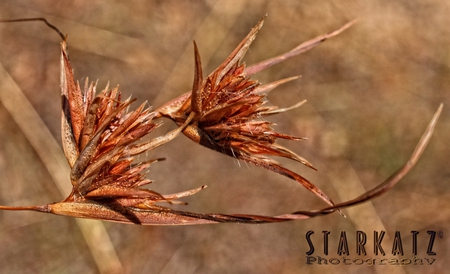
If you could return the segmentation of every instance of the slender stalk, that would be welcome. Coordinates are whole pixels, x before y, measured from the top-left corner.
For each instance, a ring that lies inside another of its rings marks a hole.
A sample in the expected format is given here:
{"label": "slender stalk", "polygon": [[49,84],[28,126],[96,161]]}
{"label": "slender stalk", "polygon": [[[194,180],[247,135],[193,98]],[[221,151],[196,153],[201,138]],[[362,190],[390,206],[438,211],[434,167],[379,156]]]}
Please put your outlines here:
{"label": "slender stalk", "polygon": [[0,20],[0,23],[8,23],[21,22],[40,21],[44,22],[47,26],[56,31],[63,41],[67,37],[55,26],[47,21],[46,19],[41,17],[36,17],[38,18],[24,18],[18,19],[4,20]]}
{"label": "slender stalk", "polygon": [[34,206],[1,206],[0,204],[0,210],[20,211],[36,211],[40,212],[49,213],[48,205]]}

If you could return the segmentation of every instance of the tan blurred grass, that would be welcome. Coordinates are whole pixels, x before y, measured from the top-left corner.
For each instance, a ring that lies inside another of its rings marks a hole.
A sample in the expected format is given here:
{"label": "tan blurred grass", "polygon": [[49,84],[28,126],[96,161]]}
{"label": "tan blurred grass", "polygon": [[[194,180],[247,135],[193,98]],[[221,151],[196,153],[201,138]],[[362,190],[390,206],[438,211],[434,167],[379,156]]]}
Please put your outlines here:
{"label": "tan blurred grass", "polygon": [[[437,259],[432,269],[437,272],[445,269],[444,260],[450,254],[445,236],[448,232],[449,216],[448,158],[449,114],[448,78],[450,60],[448,30],[450,4],[445,1],[380,1],[369,4],[365,2],[290,1],[73,1],[69,3],[57,1],[1,1],[0,18],[44,16],[67,33],[72,63],[77,78],[100,79],[100,87],[110,81],[112,85],[120,84],[122,91],[156,106],[188,90],[193,76],[193,38],[198,43],[206,74],[216,67],[265,13],[270,15],[246,58],[248,64],[279,54],[312,37],[335,29],[355,17],[362,17],[362,22],[308,53],[279,65],[256,76],[264,82],[301,74],[302,79],[273,91],[271,99],[274,104],[286,106],[306,98],[309,102],[301,108],[274,118],[281,132],[308,137],[309,141],[285,144],[312,162],[320,171],[315,173],[289,161],[284,164],[313,181],[337,201],[356,196],[385,179],[409,156],[432,114],[440,102],[447,104],[429,147],[413,171],[393,190],[373,202],[347,211],[347,220],[337,215],[300,222],[259,226],[229,225],[186,227],[145,227],[105,224],[127,273],[206,273],[281,272],[285,273],[312,272],[319,270],[357,272],[360,268],[341,266],[324,268],[305,265],[306,231],[314,230],[318,236],[325,229],[337,235],[342,229],[352,233],[357,229],[371,233],[382,226],[391,238],[396,229],[408,234],[410,230],[444,230],[444,239],[436,244]],[[271,214],[323,207],[322,202],[294,182],[196,146],[183,136],[150,153],[150,157],[168,157],[167,161],[153,166],[149,177],[156,180],[152,187],[164,193],[208,184],[209,188],[188,199],[190,211],[209,212]],[[0,212],[0,270],[5,273],[54,272],[98,272],[73,219],[29,213]],[[41,24],[26,23],[0,25],[0,62],[28,97],[55,137],[59,139],[59,41],[56,35]],[[15,205],[42,204],[61,199],[49,175],[30,145],[4,108],[0,106],[0,204]],[[392,268],[388,270],[415,273],[421,270],[410,267]],[[365,267],[367,271],[378,272],[387,269]],[[174,127],[168,122],[163,130]]]}

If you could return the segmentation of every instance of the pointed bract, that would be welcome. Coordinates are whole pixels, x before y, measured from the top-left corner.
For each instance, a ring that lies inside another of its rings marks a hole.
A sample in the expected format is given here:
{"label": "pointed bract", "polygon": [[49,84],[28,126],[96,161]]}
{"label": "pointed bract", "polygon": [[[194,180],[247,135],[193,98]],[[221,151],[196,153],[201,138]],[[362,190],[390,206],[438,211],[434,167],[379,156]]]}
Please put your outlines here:
{"label": "pointed bract", "polygon": [[[165,116],[170,118],[180,125],[185,123],[187,117],[194,113],[195,117],[183,132],[187,136],[195,142],[222,153],[278,173],[295,180],[330,205],[334,205],[328,196],[302,176],[277,164],[269,156],[285,157],[299,162],[311,168],[316,169],[307,160],[282,146],[276,143],[276,139],[303,140],[303,138],[280,133],[275,131],[271,123],[263,120],[264,116],[280,113],[301,106],[305,101],[300,102],[289,108],[279,108],[275,106],[267,106],[267,93],[274,88],[284,83],[298,78],[298,76],[280,80],[264,85],[248,77],[249,71],[241,61],[263,24],[264,17],[249,33],[225,61],[204,80],[200,82],[201,63],[197,47],[194,43],[196,69],[191,97],[183,96],[179,98],[179,102],[172,101],[156,110],[159,116]],[[268,63],[261,66],[252,67],[251,74],[271,65],[282,59],[288,58],[313,47],[320,42],[342,31],[350,25],[349,23],[338,31],[323,37],[314,39],[315,42],[301,44],[309,47],[300,46],[287,55],[283,55]]]}

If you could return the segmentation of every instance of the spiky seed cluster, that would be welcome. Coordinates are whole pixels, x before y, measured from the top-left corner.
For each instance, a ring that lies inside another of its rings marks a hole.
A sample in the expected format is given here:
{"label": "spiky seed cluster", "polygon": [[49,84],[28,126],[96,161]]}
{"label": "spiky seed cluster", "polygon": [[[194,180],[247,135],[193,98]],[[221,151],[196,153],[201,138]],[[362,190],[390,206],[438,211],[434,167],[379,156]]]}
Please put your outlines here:
{"label": "spiky seed cluster", "polygon": [[156,110],[160,116],[169,117],[180,125],[184,123],[188,117],[194,116],[193,122],[182,132],[194,141],[219,152],[267,169],[271,170],[295,180],[329,204],[334,205],[325,193],[306,179],[298,174],[281,166],[268,156],[277,156],[292,159],[314,169],[308,161],[295,153],[276,143],[277,138],[292,140],[303,140],[304,138],[283,134],[275,131],[270,122],[261,119],[266,116],[282,112],[300,106],[303,101],[289,108],[281,109],[276,106],[267,106],[267,92],[281,84],[299,78],[293,77],[264,85],[255,80],[251,80],[247,74],[245,65],[240,63],[262,25],[264,20],[261,20],[223,63],[204,80],[202,75],[201,62],[197,47],[194,42],[195,54],[195,71],[193,89],[189,96],[180,96],[178,101],[172,101]]}
{"label": "spiky seed cluster", "polygon": [[[0,206],[0,210],[31,210],[67,216],[86,218],[116,222],[149,225],[171,225],[204,224],[227,222],[240,223],[259,223],[278,222],[322,216],[346,207],[363,203],[386,192],[405,176],[418,160],[430,139],[438,118],[442,110],[442,103],[408,162],[383,183],[352,200],[335,205],[322,191],[298,174],[279,165],[268,156],[287,157],[313,168],[307,161],[286,148],[276,144],[276,139],[301,140],[300,138],[275,132],[271,123],[261,119],[265,116],[283,112],[299,106],[302,102],[288,108],[265,105],[267,92],[279,85],[297,78],[293,77],[262,85],[248,77],[286,59],[308,50],[349,27],[354,21],[331,33],[319,36],[300,45],[288,52],[248,67],[240,63],[263,23],[264,19],[259,22],[226,60],[203,81],[200,56],[195,44],[195,69],[193,90],[167,103],[153,112],[143,104],[133,111],[129,111],[128,107],[134,100],[128,99],[123,102],[118,88],[104,91],[96,95],[96,84],[86,81],[83,92],[74,79],[67,53],[65,37],[63,35],[61,67],[62,115],[62,136],[64,152],[71,168],[70,179],[73,186],[72,192],[64,201],[38,206]],[[168,195],[163,195],[142,187],[152,181],[145,178],[145,170],[156,160],[134,163],[134,156],[162,145],[173,139],[182,132],[197,143],[228,155],[292,178],[332,206],[320,210],[296,212],[273,217],[243,214],[206,214],[175,210],[154,204],[158,202],[177,202],[176,199],[194,194],[205,187]],[[180,125],[177,129],[145,142],[138,141],[158,126],[152,120],[163,116],[168,117]],[[44,19],[48,26],[54,27]]]}
{"label": "spiky seed cluster", "polygon": [[145,170],[153,163],[160,159],[134,163],[134,156],[145,151],[151,142],[142,144],[136,143],[143,137],[149,134],[159,125],[152,121],[155,114],[145,107],[146,103],[141,104],[135,111],[128,111],[128,107],[134,100],[128,99],[122,102],[121,93],[117,88],[110,90],[106,87],[100,94],[96,95],[96,84],[86,82],[82,93],[79,83],[74,81],[73,72],[67,54],[65,43],[62,43],[62,66],[64,73],[62,77],[62,90],[63,104],[62,121],[63,147],[71,168],[70,178],[73,186],[73,192],[65,201],[78,201],[86,199],[97,200],[113,199],[117,203],[128,206],[149,205],[154,202],[167,201],[181,197],[170,195],[166,197],[156,192],[141,187],[152,182],[144,177],[146,176]]}

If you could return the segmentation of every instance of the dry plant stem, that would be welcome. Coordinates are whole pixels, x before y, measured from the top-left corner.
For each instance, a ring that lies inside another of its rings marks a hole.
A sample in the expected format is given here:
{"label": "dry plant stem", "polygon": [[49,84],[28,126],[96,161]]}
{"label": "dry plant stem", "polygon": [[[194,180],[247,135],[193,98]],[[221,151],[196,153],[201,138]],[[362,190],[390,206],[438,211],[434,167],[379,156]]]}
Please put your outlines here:
{"label": "dry plant stem", "polygon": [[41,17],[36,17],[38,18],[24,18],[20,19],[4,20],[0,20],[0,23],[5,23],[24,22],[28,22],[41,21],[43,22],[49,27],[58,33],[62,40],[65,40],[66,36],[55,26],[47,21],[46,19]]}
{"label": "dry plant stem", "polygon": [[352,200],[338,204],[334,206],[315,211],[298,211],[291,214],[285,214],[272,217],[268,216],[240,214],[204,214],[173,210],[169,208],[154,206],[150,208],[135,208],[123,207],[117,204],[112,204],[106,205],[95,202],[76,202],[68,203],[64,202],[32,207],[12,207],[2,206],[0,209],[5,210],[30,210],[80,218],[91,218],[122,223],[131,223],[145,225],[187,225],[221,223],[264,223],[281,222],[293,220],[304,219],[326,215],[347,207],[354,206],[368,201],[385,193],[402,179],[411,169],[417,162],[430,140],[442,109],[443,105],[441,104],[428,126],[409,160],[395,173],[385,181],[378,186],[372,189]]}
{"label": "dry plant stem", "polygon": [[443,108],[443,104],[441,104],[438,109],[434,115],[425,132],[421,138],[410,158],[401,168],[392,175],[383,183],[352,200],[340,204],[332,207],[325,208],[319,211],[319,212],[328,214],[332,212],[337,209],[347,207],[354,206],[369,200],[377,197],[386,192],[398,183],[413,167],[418,161],[430,140],[434,130],[436,124],[441,113]]}
{"label": "dry plant stem", "polygon": [[188,117],[184,123],[184,124],[177,128],[169,132],[163,136],[156,137],[156,138],[146,143],[144,143],[130,148],[125,152],[131,156],[137,155],[146,151],[148,151],[156,148],[172,140],[180,134],[188,125],[192,120],[193,119],[195,114],[194,113]]}
{"label": "dry plant stem", "polygon": [[257,73],[269,67],[307,51],[315,47],[328,39],[337,35],[341,33],[357,22],[360,19],[354,19],[343,26],[339,29],[327,34],[319,36],[313,39],[307,41],[301,44],[295,48],[288,52],[272,58],[266,60],[250,66],[245,69],[245,71],[249,76]]}
{"label": "dry plant stem", "polygon": [[[429,141],[443,106],[439,107],[409,161],[397,172],[377,187],[352,200],[335,205],[320,189],[298,174],[282,166],[267,156],[279,156],[291,159],[313,168],[309,162],[293,152],[275,143],[276,139],[300,140],[305,139],[276,132],[269,122],[260,119],[264,116],[280,113],[301,105],[304,101],[287,108],[265,105],[265,97],[270,90],[281,84],[297,78],[293,77],[262,85],[247,76],[309,49],[349,27],[354,21],[336,31],[305,42],[289,52],[247,68],[240,62],[263,24],[264,17],[222,64],[205,79],[203,79],[200,55],[194,41],[195,71],[192,92],[181,96],[152,112],[143,104],[135,110],[130,111],[128,107],[134,100],[128,99],[123,102],[118,88],[110,90],[106,88],[97,96],[95,90],[96,84],[87,81],[83,90],[75,80],[67,52],[67,44],[65,40],[61,43],[61,68],[62,132],[64,152],[71,169],[70,176],[73,187],[69,196],[60,202],[39,206],[0,206],[0,210],[29,210],[59,215],[141,225],[186,225],[220,223],[267,223],[303,219],[329,214],[340,209],[365,202],[386,192],[402,179],[416,163]],[[262,167],[293,179],[327,202],[330,206],[321,210],[303,211],[271,217],[258,215],[234,214],[206,214],[175,210],[156,203],[183,203],[176,199],[195,194],[206,186],[177,193],[163,195],[149,189],[140,188],[150,183],[144,171],[160,159],[134,163],[133,156],[155,148],[172,140],[182,132],[196,142],[225,154]],[[178,124],[179,128],[145,143],[139,143],[140,139],[153,131],[158,125],[151,120],[163,116],[169,117]]]}

